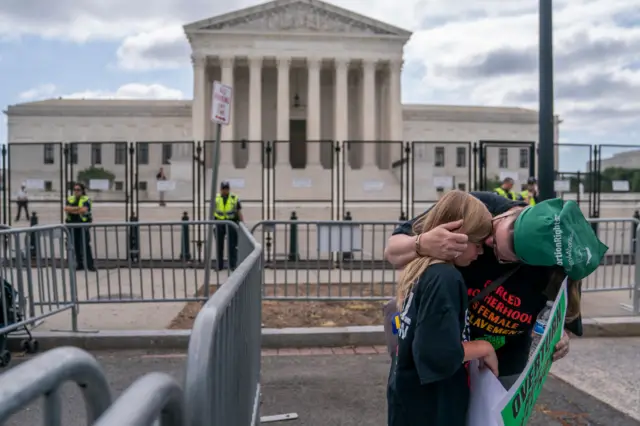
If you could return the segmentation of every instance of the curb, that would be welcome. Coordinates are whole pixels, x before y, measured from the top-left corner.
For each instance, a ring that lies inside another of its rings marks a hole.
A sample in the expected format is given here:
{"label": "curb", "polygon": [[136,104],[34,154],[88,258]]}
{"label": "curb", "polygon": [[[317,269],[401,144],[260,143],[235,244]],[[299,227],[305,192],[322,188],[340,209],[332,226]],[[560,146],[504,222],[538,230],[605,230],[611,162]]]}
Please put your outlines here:
{"label": "curb", "polygon": [[[73,346],[90,351],[111,350],[187,350],[191,330],[131,330],[125,331],[107,330],[103,331],[60,332],[52,331],[31,333],[39,343],[39,350],[43,351],[62,346]],[[262,349],[270,349],[324,347],[372,346],[386,345],[383,326],[355,326],[351,327],[331,327],[268,329],[262,329]],[[640,317],[612,317],[604,318],[583,319],[584,337],[640,337]],[[10,335],[8,339],[8,348],[13,351],[20,351],[20,343],[26,336],[22,335]]]}

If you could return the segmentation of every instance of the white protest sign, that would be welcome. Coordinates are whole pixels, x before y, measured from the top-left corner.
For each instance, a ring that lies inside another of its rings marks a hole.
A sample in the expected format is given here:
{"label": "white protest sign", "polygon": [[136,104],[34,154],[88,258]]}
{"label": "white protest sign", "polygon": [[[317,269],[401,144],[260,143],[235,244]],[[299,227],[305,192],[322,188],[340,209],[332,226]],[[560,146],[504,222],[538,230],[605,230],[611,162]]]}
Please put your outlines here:
{"label": "white protest sign", "polygon": [[245,186],[245,180],[241,178],[230,178],[225,180],[230,183],[229,184],[231,188],[237,189],[244,188]]}
{"label": "white protest sign", "polygon": [[569,192],[570,190],[570,181],[568,180],[558,180],[554,181],[554,191],[557,192]]}
{"label": "white protest sign", "polygon": [[233,90],[231,86],[225,85],[218,81],[214,81],[213,84],[212,107],[212,115],[211,120],[219,124],[226,125],[230,124],[232,98]]}
{"label": "white protest sign", "polygon": [[510,178],[517,182],[519,181],[519,177],[518,172],[506,170],[500,172],[500,181],[504,181],[506,178]]}
{"label": "white protest sign", "polygon": [[38,179],[27,179],[24,184],[26,188],[26,189],[39,190],[44,190],[45,188],[44,180]]}
{"label": "white protest sign", "polygon": [[613,181],[612,182],[612,190],[618,192],[626,192],[630,191],[630,186],[629,181],[625,180],[615,180]]}
{"label": "white protest sign", "polygon": [[292,186],[295,188],[311,188],[312,186],[312,180],[309,178],[294,178],[292,182]]}
{"label": "white protest sign", "polygon": [[90,179],[89,184],[89,189],[92,190],[108,191],[110,188],[110,181],[107,179]]}
{"label": "white protest sign", "polygon": [[175,181],[167,180],[159,180],[161,181],[157,181],[157,191],[160,192],[172,191],[175,190],[176,186],[176,182]]}
{"label": "white protest sign", "polygon": [[454,185],[454,181],[453,176],[434,176],[433,179],[433,187],[437,188],[448,189],[453,189]]}
{"label": "white protest sign", "polygon": [[373,192],[382,191],[384,188],[384,182],[380,181],[370,180],[363,182],[363,190],[366,192]]}

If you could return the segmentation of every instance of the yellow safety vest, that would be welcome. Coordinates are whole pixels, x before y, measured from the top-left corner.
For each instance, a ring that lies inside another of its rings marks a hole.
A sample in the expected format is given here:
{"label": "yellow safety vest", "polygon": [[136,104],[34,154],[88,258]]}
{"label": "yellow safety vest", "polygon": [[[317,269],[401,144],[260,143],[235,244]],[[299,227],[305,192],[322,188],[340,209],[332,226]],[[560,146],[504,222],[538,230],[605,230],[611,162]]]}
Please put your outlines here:
{"label": "yellow safety vest", "polygon": [[503,197],[515,201],[515,196],[513,192],[509,191],[510,192],[505,191],[502,187],[499,187],[494,189],[494,192]]}
{"label": "yellow safety vest", "polygon": [[[68,213],[66,217],[66,222],[71,222],[73,216],[80,216],[81,222],[92,222],[92,203],[89,197],[82,195],[77,203],[77,207],[82,207],[86,204],[88,206],[88,210],[86,214],[77,215]],[[67,198],[67,202],[72,205],[76,205],[76,197],[73,195]]]}
{"label": "yellow safety vest", "polygon": [[[525,190],[520,192],[520,196],[522,197],[525,202],[529,196],[529,191],[527,190]],[[535,198],[532,196],[531,196],[528,201],[528,204],[532,206],[535,206],[536,204]]]}
{"label": "yellow safety vest", "polygon": [[237,220],[237,205],[238,199],[235,194],[229,194],[226,203],[221,195],[217,193],[216,198],[216,209],[214,215],[215,218],[219,220]]}

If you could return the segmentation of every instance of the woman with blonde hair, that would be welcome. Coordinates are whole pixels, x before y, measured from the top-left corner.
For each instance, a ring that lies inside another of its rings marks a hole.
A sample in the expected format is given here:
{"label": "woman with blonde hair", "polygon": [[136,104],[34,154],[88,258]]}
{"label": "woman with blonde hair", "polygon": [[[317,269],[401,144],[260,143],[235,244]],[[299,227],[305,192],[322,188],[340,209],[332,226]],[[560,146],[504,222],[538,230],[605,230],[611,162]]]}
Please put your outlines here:
{"label": "woman with blonde hair", "polygon": [[498,370],[496,353],[491,344],[484,340],[470,341],[467,314],[468,296],[463,277],[456,267],[467,266],[483,253],[483,242],[492,233],[492,216],[482,202],[469,194],[456,190],[448,193],[426,214],[414,223],[414,232],[419,235],[445,223],[462,220],[462,226],[456,231],[468,236],[468,247],[452,261],[444,261],[426,256],[416,258],[405,267],[398,285],[397,297],[399,316],[398,342],[388,386],[388,426],[430,425],[465,426],[469,394],[467,366],[469,361],[478,359],[497,376]]}

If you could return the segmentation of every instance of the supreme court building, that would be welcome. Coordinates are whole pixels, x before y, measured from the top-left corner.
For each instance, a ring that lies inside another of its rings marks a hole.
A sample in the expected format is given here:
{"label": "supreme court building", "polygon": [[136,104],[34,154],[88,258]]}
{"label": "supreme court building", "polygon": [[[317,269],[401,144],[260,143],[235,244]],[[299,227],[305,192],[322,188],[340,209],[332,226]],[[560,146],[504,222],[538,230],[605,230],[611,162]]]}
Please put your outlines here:
{"label": "supreme court building", "polygon": [[[10,162],[12,192],[16,192],[23,181],[43,179],[47,190],[57,190],[61,158],[52,142],[80,142],[74,149],[75,170],[97,164],[116,175],[110,193],[125,190],[126,142],[134,142],[139,152],[145,151],[144,162],[138,155],[136,173],[140,198],[157,199],[155,176],[161,166],[176,186],[165,198],[178,200],[192,193],[191,169],[195,142],[213,141],[215,133],[211,118],[212,82],[217,80],[234,87],[231,125],[223,127],[220,179],[228,179],[243,199],[259,200],[262,192],[263,145],[258,141],[273,141],[274,177],[280,190],[289,200],[330,199],[337,186],[326,170],[337,168],[344,202],[378,200],[405,194],[408,173],[397,171],[403,157],[402,141],[425,141],[413,146],[411,162],[412,199],[424,201],[436,199],[441,184],[466,190],[471,189],[471,142],[481,140],[536,143],[538,137],[537,112],[516,107],[453,106],[401,104],[401,75],[403,67],[403,48],[411,36],[411,32],[352,12],[319,0],[277,0],[183,26],[192,50],[193,101],[98,100],[48,100],[15,105],[8,107],[8,141],[12,150]],[[507,172],[517,175],[520,183],[528,178],[531,151],[515,144],[488,150],[485,165],[491,177]],[[207,172],[211,165],[210,151],[204,156]],[[335,140],[345,147],[336,157]],[[31,145],[41,151],[35,155]]]}

